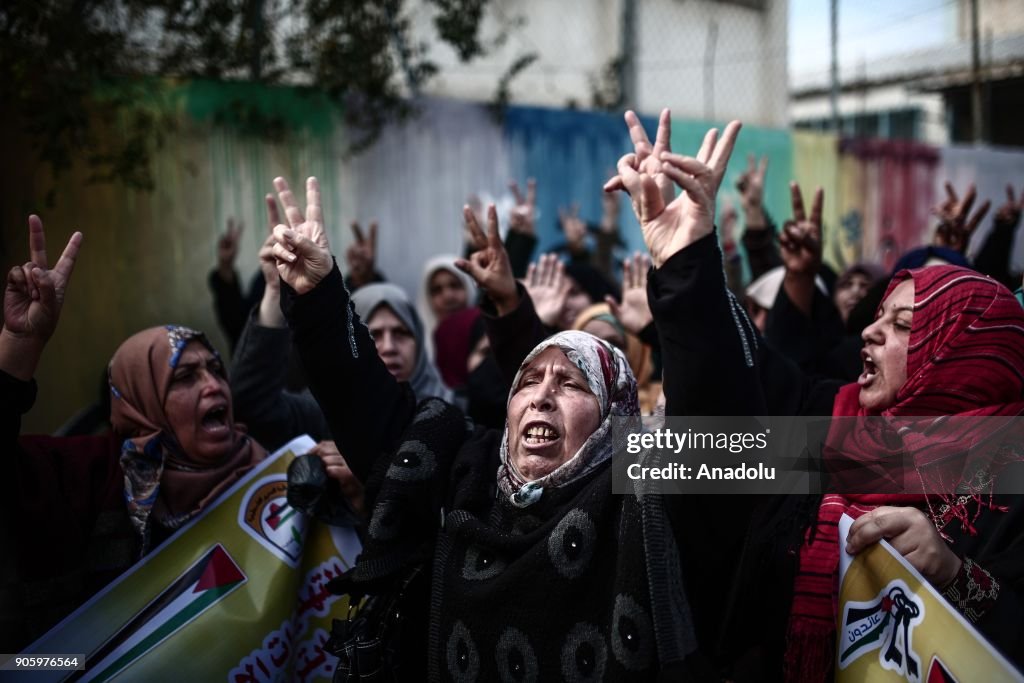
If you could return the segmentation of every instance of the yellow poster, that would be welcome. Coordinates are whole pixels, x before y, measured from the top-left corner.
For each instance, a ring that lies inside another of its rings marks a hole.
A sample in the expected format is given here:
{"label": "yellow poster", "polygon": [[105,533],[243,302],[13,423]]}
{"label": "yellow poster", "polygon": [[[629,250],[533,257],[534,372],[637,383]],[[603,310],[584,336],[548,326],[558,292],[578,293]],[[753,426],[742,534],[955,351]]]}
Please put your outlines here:
{"label": "yellow poster", "polygon": [[[1024,681],[1024,677],[897,552],[884,540],[853,557],[840,551],[840,603],[837,645],[837,682],[900,681],[938,683],[975,681],[998,682]],[[846,539],[854,519],[845,514],[839,524],[839,539]]]}
{"label": "yellow poster", "polygon": [[297,438],[272,455],[227,492],[216,503],[27,649],[24,654],[84,654],[85,670],[33,673],[34,680],[114,681],[226,681],[232,683],[253,683],[269,681],[331,681],[335,658],[324,651],[332,619],[347,612],[347,598],[330,594],[325,583],[351,567],[361,547],[353,529],[321,526],[288,506],[286,495],[287,467],[297,454],[306,453],[315,443],[306,436]]}

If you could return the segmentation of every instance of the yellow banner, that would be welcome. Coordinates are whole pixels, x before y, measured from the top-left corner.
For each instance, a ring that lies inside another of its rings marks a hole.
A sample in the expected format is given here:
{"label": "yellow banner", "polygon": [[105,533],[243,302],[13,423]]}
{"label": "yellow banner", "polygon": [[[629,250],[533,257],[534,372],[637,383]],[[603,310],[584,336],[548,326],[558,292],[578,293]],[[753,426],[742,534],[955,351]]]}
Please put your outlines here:
{"label": "yellow banner", "polygon": [[331,681],[335,658],[324,651],[332,618],[347,613],[347,598],[330,594],[325,583],[352,566],[361,547],[353,529],[330,527],[314,522],[286,504],[286,473],[289,462],[315,445],[308,436],[295,439],[267,459],[204,512],[26,650],[26,654],[76,653],[85,655],[85,671],[36,673],[37,680],[124,681],[227,681],[231,683],[254,683],[268,681]]}
{"label": "yellow banner", "polygon": [[[864,682],[903,681],[933,683],[977,681],[996,682],[1024,681],[1024,677],[897,552],[884,540],[853,557],[840,552],[840,603],[837,645],[837,682]],[[844,515],[839,525],[839,539],[846,539],[854,519]]]}

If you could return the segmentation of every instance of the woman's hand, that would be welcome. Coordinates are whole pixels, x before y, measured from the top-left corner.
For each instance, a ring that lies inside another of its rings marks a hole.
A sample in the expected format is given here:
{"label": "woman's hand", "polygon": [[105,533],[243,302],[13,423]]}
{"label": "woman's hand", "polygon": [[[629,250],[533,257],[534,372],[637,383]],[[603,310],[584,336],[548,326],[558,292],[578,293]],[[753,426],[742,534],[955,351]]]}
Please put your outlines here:
{"label": "woman's hand", "polygon": [[229,217],[227,221],[227,230],[218,240],[217,249],[218,265],[217,270],[221,280],[228,283],[234,282],[235,276],[234,264],[239,250],[240,238],[245,226],[240,220],[236,225],[234,218]]}
{"label": "woman's hand", "polygon": [[474,252],[469,259],[459,259],[454,263],[458,268],[471,276],[492,301],[500,316],[509,313],[518,306],[519,301],[514,277],[508,255],[499,235],[497,214],[494,204],[490,204],[487,209],[488,233],[484,235],[471,208],[467,204],[463,209],[465,224]]}
{"label": "woman's hand", "polygon": [[358,222],[353,221],[351,225],[354,235],[355,241],[346,252],[346,259],[349,269],[349,279],[353,288],[361,287],[372,282],[374,278],[378,225],[375,221],[370,223],[369,227],[368,236],[364,234]]}
{"label": "woman's hand", "polygon": [[268,193],[265,197],[265,203],[268,221],[268,235],[258,253],[260,269],[265,281],[265,287],[258,311],[257,323],[262,327],[282,328],[286,326],[286,321],[280,309],[280,278],[277,268],[277,261],[272,250],[276,242],[273,231],[276,225],[280,223],[280,217],[276,199],[273,195]]}
{"label": "woman's hand", "polygon": [[609,306],[612,314],[622,325],[625,329],[637,337],[645,327],[653,321],[653,315],[649,307],[647,292],[647,273],[650,267],[650,260],[646,255],[638,253],[631,258],[627,258],[623,262],[622,304],[617,303],[613,297],[607,296],[605,300]]}
{"label": "woman's hand", "polygon": [[569,251],[574,254],[586,254],[586,248],[587,224],[578,216],[579,208],[575,203],[570,209],[559,208],[559,218],[561,227],[566,238],[566,243]]}
{"label": "woman's hand", "polygon": [[767,228],[767,223],[763,208],[763,199],[765,180],[768,163],[768,156],[762,156],[759,163],[755,164],[755,158],[754,154],[749,154],[747,168],[736,182],[736,188],[740,194],[740,200],[745,219],[746,228],[756,230]]}
{"label": "woman's hand", "polygon": [[1015,229],[1020,220],[1022,212],[1024,209],[1024,190],[1022,190],[1019,202],[1016,198],[1012,185],[1007,184],[1006,189],[1007,201],[998,208],[995,217],[996,224],[1008,225]]}
{"label": "woman's hand", "polygon": [[947,197],[943,203],[933,208],[933,213],[941,220],[932,242],[937,246],[949,248],[965,254],[971,236],[989,210],[992,203],[987,199],[972,216],[970,212],[976,198],[976,187],[972,182],[961,201],[951,183],[945,182]]}
{"label": "woman's hand", "polygon": [[543,324],[549,327],[556,327],[560,325],[565,309],[571,284],[565,273],[565,267],[556,254],[549,253],[542,255],[537,263],[530,263],[524,280],[524,284],[538,316]]}
{"label": "woman's hand", "polygon": [[32,377],[43,349],[55,331],[59,319],[67,288],[83,238],[82,232],[74,232],[53,270],[49,269],[42,220],[37,216],[32,214],[29,218],[29,235],[30,261],[21,266],[16,266],[8,272],[4,297],[4,320],[0,350],[0,368],[18,378],[26,381]]}
{"label": "woman's hand", "polygon": [[318,456],[325,466],[327,476],[339,482],[342,493],[353,511],[360,516],[365,514],[364,487],[348,466],[344,458],[340,453],[334,441],[321,441],[308,452]]}
{"label": "woman's hand", "polygon": [[281,278],[299,294],[303,294],[313,289],[332,270],[333,262],[323,222],[319,184],[315,177],[308,177],[306,187],[307,205],[305,215],[299,208],[285,178],[279,177],[274,180],[280,201],[284,207],[288,225],[279,224],[274,229],[275,244],[272,249],[277,262],[277,269]]}
{"label": "woman's hand", "polygon": [[822,258],[822,227],[823,189],[819,187],[815,193],[809,218],[807,217],[801,191],[799,186],[795,181],[790,183],[793,218],[785,223],[779,238],[782,259],[788,273],[808,277],[813,280],[820,270]]}
{"label": "woman's hand", "polygon": [[952,581],[960,570],[962,561],[941,537],[930,519],[921,510],[911,507],[896,507],[882,506],[859,517],[852,525],[846,543],[846,552],[856,554],[884,538],[940,591]]}
{"label": "woman's hand", "polygon": [[527,190],[524,198],[516,181],[510,181],[509,186],[515,200],[515,205],[509,215],[509,230],[531,236],[535,234],[536,210],[536,194],[537,186],[535,178],[528,178],[527,183]]}
{"label": "woman's hand", "polygon": [[[659,267],[674,254],[714,231],[715,198],[723,177],[741,125],[738,121],[730,122],[719,141],[717,129],[709,129],[695,158],[672,154],[670,150],[670,112],[666,109],[661,114],[655,144],[652,146],[637,116],[631,111],[626,113],[626,120],[634,146],[634,153],[623,156],[617,164],[618,174],[605,184],[605,191],[624,190],[630,195],[635,215],[640,223],[645,241],[655,266]],[[673,183],[681,187],[684,192],[675,198]]]}

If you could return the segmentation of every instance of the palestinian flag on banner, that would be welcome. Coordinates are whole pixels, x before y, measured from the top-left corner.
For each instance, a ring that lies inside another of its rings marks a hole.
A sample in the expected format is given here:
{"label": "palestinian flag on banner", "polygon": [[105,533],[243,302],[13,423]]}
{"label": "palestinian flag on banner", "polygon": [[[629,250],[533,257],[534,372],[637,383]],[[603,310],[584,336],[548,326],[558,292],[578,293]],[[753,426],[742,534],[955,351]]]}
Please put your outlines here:
{"label": "palestinian flag on banner", "polygon": [[246,582],[247,578],[222,545],[216,544],[136,615],[117,631],[98,649],[87,656],[84,670],[77,672],[67,680],[106,681],[130,666],[209,608]]}

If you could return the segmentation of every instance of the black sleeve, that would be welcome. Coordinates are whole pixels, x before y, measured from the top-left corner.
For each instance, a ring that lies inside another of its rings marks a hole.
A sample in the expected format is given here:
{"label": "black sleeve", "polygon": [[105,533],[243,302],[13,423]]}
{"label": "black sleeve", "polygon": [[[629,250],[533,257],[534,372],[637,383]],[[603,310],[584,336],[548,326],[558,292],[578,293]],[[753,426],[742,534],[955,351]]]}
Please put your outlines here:
{"label": "black sleeve", "polygon": [[291,351],[291,335],[288,328],[269,328],[258,325],[255,308],[242,332],[234,353],[230,378],[235,418],[247,426],[250,434],[270,451],[276,450],[294,437],[305,433],[318,441],[330,438],[330,431],[319,405],[309,391],[289,392],[285,389]]}
{"label": "black sleeve", "polygon": [[1010,269],[1010,260],[1015,232],[1017,224],[996,220],[991,230],[976,257],[973,264],[976,270],[1002,283],[1012,290],[1019,286],[1019,282],[1015,282]]}
{"label": "black sleeve", "polygon": [[18,379],[0,369],[0,453],[14,453],[21,426],[21,416],[34,406],[36,395],[36,383],[34,379],[26,382]]}
{"label": "black sleeve", "polygon": [[407,384],[399,384],[378,357],[372,337],[353,309],[339,269],[336,264],[330,273],[310,292],[300,295],[282,281],[281,306],[290,327],[313,393],[329,424],[334,440],[356,477],[365,482],[378,456],[392,451],[415,411],[415,397]]}
{"label": "black sleeve", "polygon": [[663,367],[667,415],[765,415],[765,405],[757,375],[756,358],[759,342],[755,329],[737,300],[727,289],[716,235],[712,233],[675,254],[657,269],[652,269],[648,279],[648,299],[659,333]]}
{"label": "black sleeve", "polygon": [[518,279],[525,277],[526,272],[535,248],[538,242],[537,238],[533,235],[524,234],[518,231],[509,230],[505,239],[505,247],[508,254],[514,276]]}
{"label": "black sleeve", "polygon": [[485,298],[481,304],[486,333],[490,341],[493,354],[499,365],[506,383],[505,394],[511,389],[511,384],[523,361],[536,345],[552,334],[542,323],[533,306],[532,301],[523,284],[516,282],[520,304],[514,311],[499,317],[493,304],[489,299]]}
{"label": "black sleeve", "polygon": [[678,252],[650,275],[648,281],[648,296],[661,342],[667,415],[831,415],[832,402],[841,382],[807,374],[760,336],[738,301],[726,287],[716,235],[709,235]]}
{"label": "black sleeve", "polygon": [[[996,508],[983,509],[974,520],[975,532],[965,531],[958,521],[954,520],[945,528],[953,540],[952,550],[966,560],[960,574],[951,585],[940,592],[1019,668],[1024,664],[1024,496],[996,494],[991,501]],[[1011,467],[1019,474],[1024,463],[1016,462],[1004,469],[1000,476],[1020,481],[1020,476],[1011,475]],[[995,598],[991,598],[992,580],[998,585]]]}
{"label": "black sleeve", "polygon": [[621,242],[617,229],[613,232],[605,231],[598,226],[588,227],[590,233],[594,236],[595,248],[592,258],[592,263],[611,283],[617,280],[615,275],[614,250]]}
{"label": "black sleeve", "polygon": [[755,280],[768,271],[776,267],[783,265],[776,241],[776,226],[766,212],[766,225],[763,229],[751,230],[745,230],[741,239],[751,272],[751,281]]}
{"label": "black sleeve", "polygon": [[218,323],[225,335],[233,352],[245,323],[247,314],[250,309],[242,293],[236,273],[233,281],[227,282],[220,277],[219,272],[215,269],[210,272],[208,279],[208,285],[213,295],[215,312]]}
{"label": "black sleeve", "polygon": [[828,355],[843,339],[845,331],[840,315],[831,299],[815,286],[812,300],[811,315],[807,316],[792,302],[783,286],[780,290],[768,315],[764,338],[806,373],[820,372]]}

